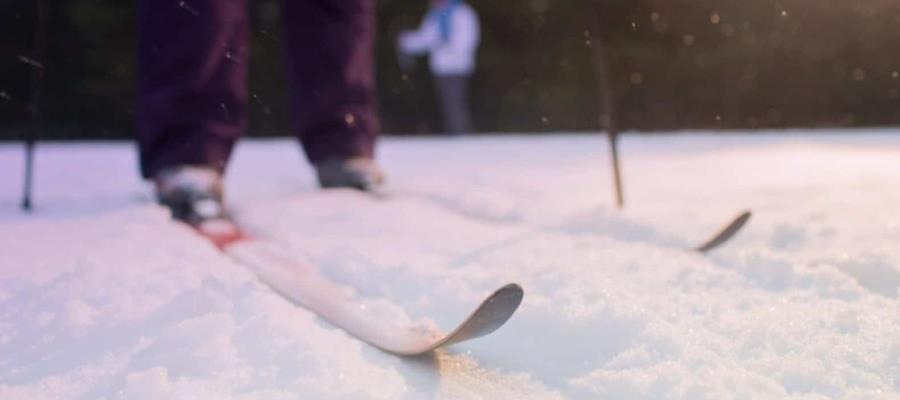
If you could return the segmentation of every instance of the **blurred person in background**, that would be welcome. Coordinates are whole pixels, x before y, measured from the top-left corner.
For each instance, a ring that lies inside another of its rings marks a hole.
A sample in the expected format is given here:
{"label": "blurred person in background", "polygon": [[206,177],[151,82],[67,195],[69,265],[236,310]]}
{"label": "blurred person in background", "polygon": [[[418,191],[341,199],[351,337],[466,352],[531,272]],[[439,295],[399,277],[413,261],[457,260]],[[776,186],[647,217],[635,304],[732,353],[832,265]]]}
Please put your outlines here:
{"label": "blurred person in background", "polygon": [[431,0],[429,10],[417,31],[405,31],[399,35],[397,47],[401,55],[415,55],[428,54],[430,69],[433,75],[439,102],[441,106],[445,133],[455,135],[472,131],[471,120],[468,98],[469,79],[475,68],[477,50],[480,39],[480,28],[477,14],[472,7],[460,0]]}
{"label": "blurred person in background", "polygon": [[[141,0],[138,5],[139,62],[136,136],[138,140],[142,176],[154,181],[158,200],[172,211],[174,217],[189,223],[204,232],[203,226],[210,221],[228,221],[223,202],[222,177],[236,140],[247,130],[248,90],[247,86],[249,25],[246,0],[193,0],[189,2]],[[291,0],[283,2],[285,48],[291,80],[287,86],[293,94],[294,133],[300,141],[308,159],[315,167],[319,184],[323,187],[348,187],[369,191],[383,182],[382,174],[374,161],[374,149],[380,123],[376,114],[373,70],[374,2],[369,0]]]}

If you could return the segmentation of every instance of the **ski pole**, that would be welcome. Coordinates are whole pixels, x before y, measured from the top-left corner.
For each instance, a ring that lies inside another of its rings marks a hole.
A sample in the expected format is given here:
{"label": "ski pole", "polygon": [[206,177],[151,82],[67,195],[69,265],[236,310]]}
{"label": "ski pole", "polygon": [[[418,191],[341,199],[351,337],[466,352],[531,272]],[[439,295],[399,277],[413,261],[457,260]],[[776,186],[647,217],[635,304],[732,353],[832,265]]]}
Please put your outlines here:
{"label": "ski pole", "polygon": [[608,132],[608,137],[610,142],[612,166],[613,171],[614,185],[616,200],[616,204],[619,209],[624,208],[624,200],[620,167],[618,147],[618,132],[611,129]]}
{"label": "ski pole", "polygon": [[35,145],[41,130],[40,96],[41,92],[40,87],[43,75],[43,64],[41,63],[44,53],[48,8],[45,0],[36,0],[36,16],[34,26],[33,48],[30,60],[21,60],[31,66],[30,97],[27,109],[30,116],[30,128],[25,141],[25,162],[23,182],[23,193],[21,208],[25,211],[31,211],[33,204],[32,199]]}
{"label": "ski pole", "polygon": [[619,157],[618,144],[619,133],[618,129],[616,96],[611,77],[612,69],[609,58],[611,42],[602,27],[605,22],[603,6],[599,1],[593,0],[592,4],[594,9],[594,18],[590,18],[590,27],[592,39],[595,43],[591,46],[595,52],[593,58],[597,79],[599,97],[602,104],[601,119],[600,123],[606,131],[609,140],[616,205],[620,209],[624,207],[624,198]]}

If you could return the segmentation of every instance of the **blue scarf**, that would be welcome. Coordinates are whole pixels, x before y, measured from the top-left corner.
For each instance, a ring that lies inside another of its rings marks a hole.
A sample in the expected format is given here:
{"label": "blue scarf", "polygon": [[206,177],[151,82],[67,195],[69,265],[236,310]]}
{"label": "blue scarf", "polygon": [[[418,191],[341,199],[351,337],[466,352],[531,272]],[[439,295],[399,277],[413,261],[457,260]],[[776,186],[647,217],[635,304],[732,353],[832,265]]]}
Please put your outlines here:
{"label": "blue scarf", "polygon": [[430,13],[429,18],[433,18],[437,20],[438,26],[442,41],[443,43],[449,42],[452,31],[451,17],[455,8],[462,0],[448,0],[443,6],[433,9]]}

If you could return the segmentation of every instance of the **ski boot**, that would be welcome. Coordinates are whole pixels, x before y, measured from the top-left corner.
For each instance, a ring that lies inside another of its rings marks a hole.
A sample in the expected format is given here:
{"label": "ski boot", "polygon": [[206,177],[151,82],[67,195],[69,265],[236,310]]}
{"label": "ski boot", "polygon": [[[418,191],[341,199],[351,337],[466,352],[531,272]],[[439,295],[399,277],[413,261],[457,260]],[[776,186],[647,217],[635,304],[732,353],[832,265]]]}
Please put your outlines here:
{"label": "ski boot", "polygon": [[164,170],[157,175],[154,180],[158,202],[170,210],[173,218],[189,225],[221,248],[243,237],[236,225],[232,222],[223,205],[223,194],[221,176],[218,172],[210,168],[190,166],[182,166]]}
{"label": "ski boot", "polygon": [[322,188],[352,188],[366,192],[375,193],[384,185],[384,176],[380,169],[371,158],[357,157],[359,158],[337,159],[330,159],[320,162],[315,165],[319,183]]}

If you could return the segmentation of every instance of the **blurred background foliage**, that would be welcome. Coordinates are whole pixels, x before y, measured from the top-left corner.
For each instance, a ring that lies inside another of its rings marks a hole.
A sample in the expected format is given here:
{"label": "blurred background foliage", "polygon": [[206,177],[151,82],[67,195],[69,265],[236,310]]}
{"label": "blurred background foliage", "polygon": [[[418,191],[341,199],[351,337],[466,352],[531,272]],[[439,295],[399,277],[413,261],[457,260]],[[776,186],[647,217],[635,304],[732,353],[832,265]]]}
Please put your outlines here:
{"label": "blurred background foliage", "polygon": [[[898,125],[900,100],[900,2],[888,0],[531,0],[516,1],[469,0],[481,17],[483,35],[472,98],[476,128],[481,132],[587,131],[600,129],[600,90],[608,90],[618,106],[617,119],[621,129],[660,130],[697,128],[720,129]],[[35,0],[0,0],[0,135],[6,139],[19,139],[28,131],[29,75],[33,68],[42,68],[43,138],[68,139],[129,137],[134,113],[135,43],[135,2],[116,0],[49,0],[47,51],[41,60],[30,60],[35,18]],[[377,74],[384,132],[395,134],[431,133],[440,125],[426,62],[422,59],[414,70],[404,74],[397,66],[393,43],[398,32],[418,26],[427,5],[426,0],[378,0]],[[251,135],[286,135],[290,129],[282,63],[279,0],[251,0],[249,10],[253,26],[251,72]],[[608,58],[609,82],[599,79],[597,67],[601,47]]]}

